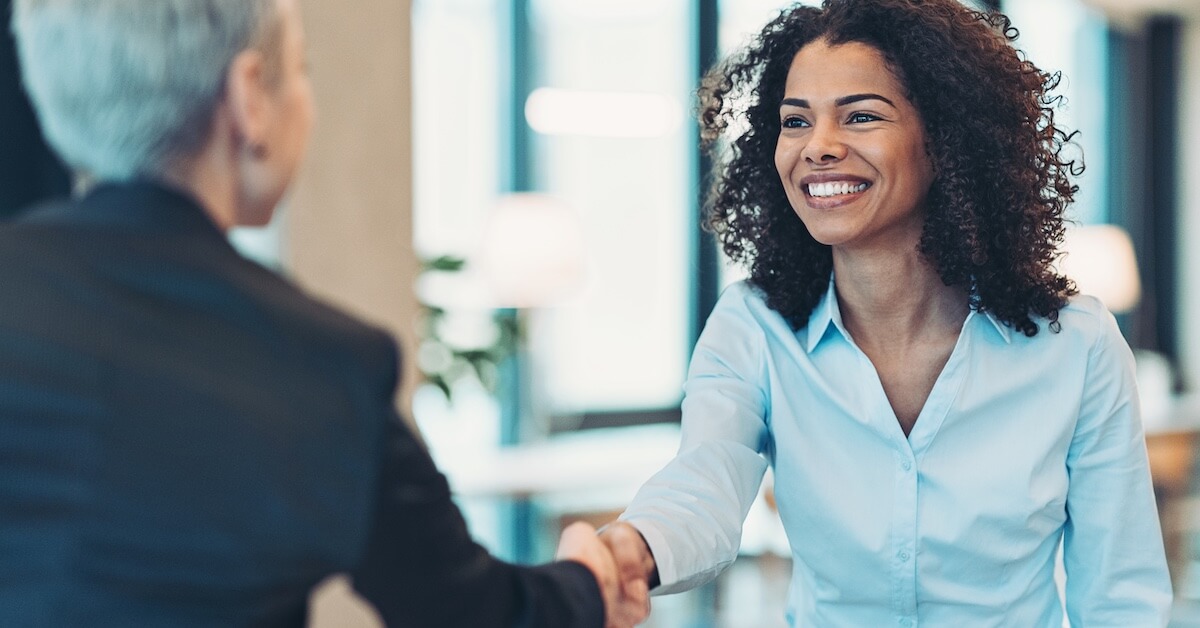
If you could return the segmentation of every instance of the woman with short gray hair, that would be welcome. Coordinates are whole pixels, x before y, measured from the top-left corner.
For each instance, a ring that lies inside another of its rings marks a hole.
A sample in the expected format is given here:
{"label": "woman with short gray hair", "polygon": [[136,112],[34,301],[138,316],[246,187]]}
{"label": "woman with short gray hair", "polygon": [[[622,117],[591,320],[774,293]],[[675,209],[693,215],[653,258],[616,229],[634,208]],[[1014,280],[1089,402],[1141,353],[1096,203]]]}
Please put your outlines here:
{"label": "woman with short gray hair", "polygon": [[557,563],[522,568],[496,560],[472,541],[441,474],[394,409],[398,356],[391,337],[303,294],[287,281],[238,255],[224,237],[230,226],[266,224],[297,171],[314,117],[298,0],[16,0],[13,21],[24,79],[48,139],[70,166],[96,184],[79,199],[33,208],[0,234],[0,389],[0,626],[196,626],[303,625],[310,590],[332,574],[345,573],[388,623],[410,626],[631,626],[647,614],[646,583],[620,589],[609,552],[585,523],[563,532]]}
{"label": "woman with short gray hair", "polygon": [[[125,182],[140,179],[162,179],[197,195],[220,227],[265,224],[300,161],[313,116],[301,32],[290,42],[284,37],[286,13],[275,0],[88,0],[15,0],[13,22],[25,82],[49,142],[75,171],[95,181]],[[217,196],[233,194],[235,181],[255,190],[253,197],[237,203]],[[209,176],[220,176],[222,191],[206,184]],[[284,67],[289,52],[294,68]]]}

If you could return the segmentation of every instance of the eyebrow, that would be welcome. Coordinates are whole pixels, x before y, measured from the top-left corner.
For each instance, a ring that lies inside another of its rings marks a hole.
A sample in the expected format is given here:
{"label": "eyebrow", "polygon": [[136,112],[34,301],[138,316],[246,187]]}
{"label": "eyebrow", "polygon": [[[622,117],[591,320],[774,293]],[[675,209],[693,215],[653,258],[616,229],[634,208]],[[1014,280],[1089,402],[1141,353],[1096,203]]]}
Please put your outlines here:
{"label": "eyebrow", "polygon": [[[891,100],[878,94],[868,93],[850,95],[839,98],[835,101],[835,105],[839,107],[858,102],[868,100],[880,100],[895,108],[896,106]],[[781,106],[785,105],[789,105],[807,109],[811,108],[809,101],[802,99],[786,98],[781,101]]]}

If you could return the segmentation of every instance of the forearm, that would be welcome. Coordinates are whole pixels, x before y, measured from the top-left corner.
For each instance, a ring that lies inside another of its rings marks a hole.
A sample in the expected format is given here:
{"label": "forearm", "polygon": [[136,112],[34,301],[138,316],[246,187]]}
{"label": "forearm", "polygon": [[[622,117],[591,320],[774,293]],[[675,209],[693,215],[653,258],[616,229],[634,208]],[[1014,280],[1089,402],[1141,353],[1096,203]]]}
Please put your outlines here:
{"label": "forearm", "polygon": [[1133,357],[1110,316],[1106,333],[1096,345],[1090,358],[1088,380],[1067,459],[1069,483],[1066,506],[1068,515],[1063,538],[1064,563],[1067,572],[1066,606],[1072,625],[1165,625],[1169,616],[1172,594],[1139,412]]}
{"label": "forearm", "polygon": [[515,566],[496,559],[471,539],[463,518],[452,501],[448,485],[426,453],[402,427],[391,426],[380,475],[376,515],[361,559],[353,574],[355,588],[376,606],[388,625],[487,628],[519,625],[530,628],[598,628],[603,625],[604,605],[597,583],[590,570],[576,562],[562,562],[536,567]]}
{"label": "forearm", "polygon": [[712,579],[735,559],[740,546],[743,520],[757,495],[767,463],[758,453],[737,443],[709,442],[682,453],[644,485],[620,519],[637,530],[651,557],[661,586],[657,593],[675,593],[698,586]]}

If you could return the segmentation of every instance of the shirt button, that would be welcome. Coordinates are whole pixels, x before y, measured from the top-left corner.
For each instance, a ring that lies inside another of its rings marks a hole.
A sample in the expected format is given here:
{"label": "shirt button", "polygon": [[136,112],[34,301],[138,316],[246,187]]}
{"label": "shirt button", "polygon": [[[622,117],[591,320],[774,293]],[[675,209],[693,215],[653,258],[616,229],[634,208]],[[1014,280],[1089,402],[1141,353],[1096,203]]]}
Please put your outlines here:
{"label": "shirt button", "polygon": [[909,461],[905,460],[902,464],[902,468],[906,471],[910,470],[912,467],[912,463]]}
{"label": "shirt button", "polygon": [[912,620],[906,617],[899,620],[899,624],[904,627],[908,627],[912,625]]}
{"label": "shirt button", "polygon": [[910,557],[910,555],[906,552],[902,551],[898,553],[898,558],[902,561],[908,561]]}

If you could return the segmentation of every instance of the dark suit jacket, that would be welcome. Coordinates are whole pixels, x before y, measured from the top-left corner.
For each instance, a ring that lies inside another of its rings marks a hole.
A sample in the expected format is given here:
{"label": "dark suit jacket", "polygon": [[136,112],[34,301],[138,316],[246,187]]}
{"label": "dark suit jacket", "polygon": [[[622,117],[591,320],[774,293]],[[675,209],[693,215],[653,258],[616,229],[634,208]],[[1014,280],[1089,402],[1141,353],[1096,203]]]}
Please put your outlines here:
{"label": "dark suit jacket", "polygon": [[441,474],[392,409],[398,361],[389,336],[306,296],[278,276],[239,256],[193,200],[162,187],[142,183],[100,188],[82,201],[45,205],[0,228],[0,626],[203,626],[298,625],[304,622],[309,589],[328,575],[344,571],[392,626],[602,626],[603,608],[596,583],[588,569],[572,561],[531,568],[500,563],[472,541]]}

